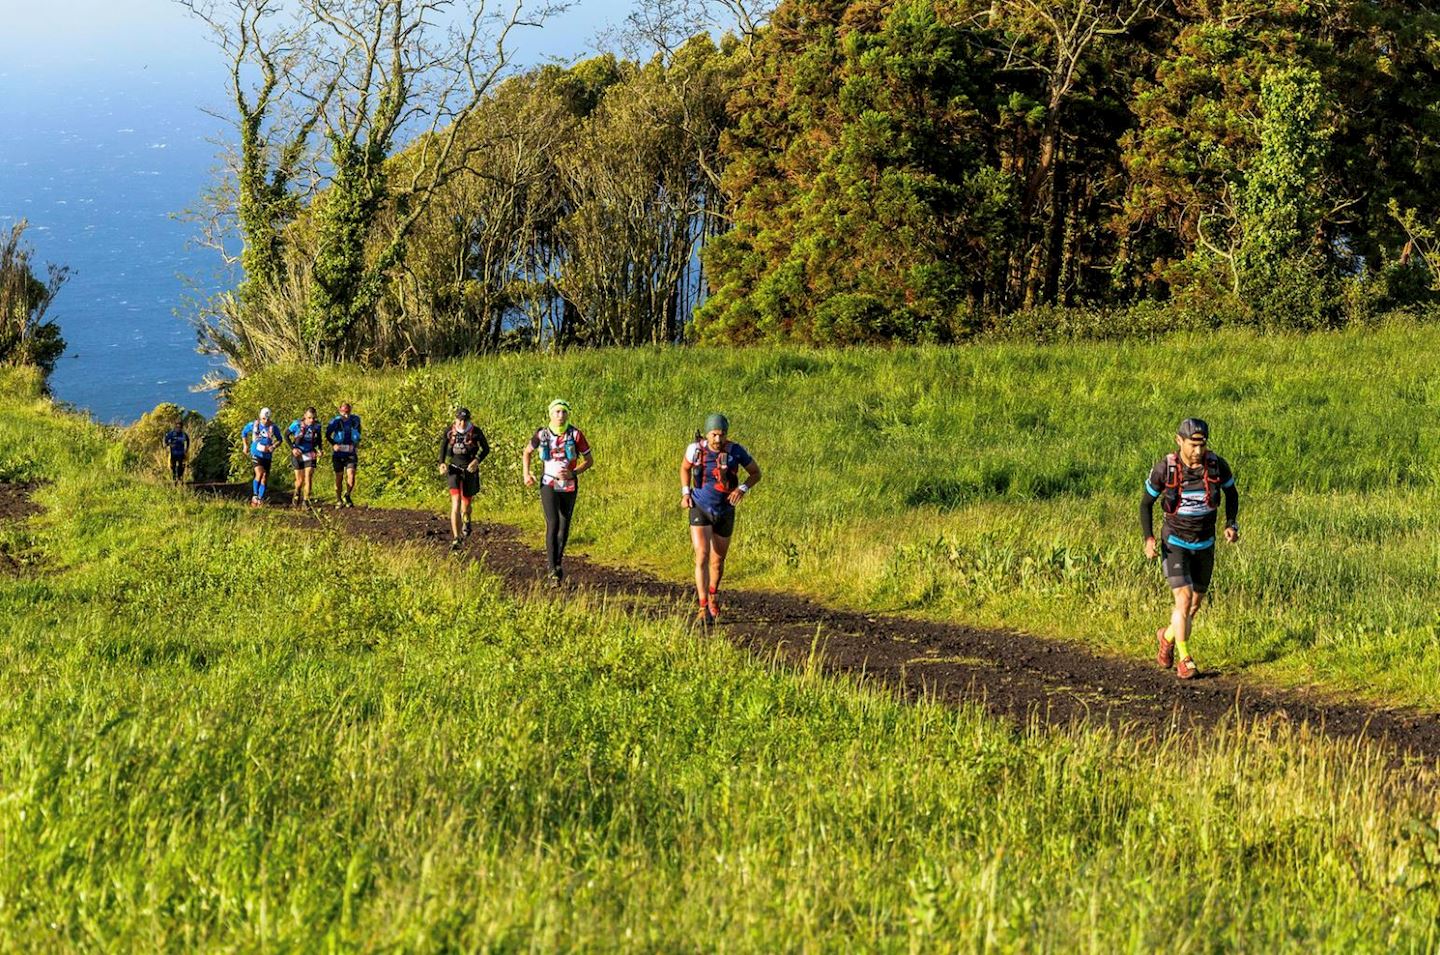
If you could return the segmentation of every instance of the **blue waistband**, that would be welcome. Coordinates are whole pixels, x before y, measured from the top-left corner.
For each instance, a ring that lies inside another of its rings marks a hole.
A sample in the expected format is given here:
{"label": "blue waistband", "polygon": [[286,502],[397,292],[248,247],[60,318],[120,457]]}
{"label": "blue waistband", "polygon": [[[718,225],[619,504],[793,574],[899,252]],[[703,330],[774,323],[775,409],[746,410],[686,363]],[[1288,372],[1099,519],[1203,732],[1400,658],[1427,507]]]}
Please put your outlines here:
{"label": "blue waistband", "polygon": [[1167,536],[1166,543],[1171,546],[1177,547],[1191,551],[1197,551],[1207,549],[1214,546],[1216,540],[1212,538],[1203,542],[1192,542],[1184,541],[1172,534]]}

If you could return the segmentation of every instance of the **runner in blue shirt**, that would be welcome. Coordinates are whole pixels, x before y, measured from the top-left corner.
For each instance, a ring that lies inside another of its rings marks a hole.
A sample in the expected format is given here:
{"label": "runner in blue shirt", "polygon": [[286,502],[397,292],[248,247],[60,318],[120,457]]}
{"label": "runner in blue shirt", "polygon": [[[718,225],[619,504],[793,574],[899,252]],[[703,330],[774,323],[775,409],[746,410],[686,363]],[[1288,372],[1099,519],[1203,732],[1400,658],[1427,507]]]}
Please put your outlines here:
{"label": "runner in blue shirt", "polygon": [[318,415],[314,406],[306,409],[301,419],[292,422],[286,431],[285,439],[291,450],[292,466],[295,472],[295,481],[292,506],[309,506],[311,502],[313,476],[319,454],[321,438],[321,429],[317,419]]}
{"label": "runner in blue shirt", "polygon": [[[699,619],[702,624],[715,622],[718,616],[717,592],[723,576],[725,561],[734,527],[736,506],[761,479],[761,469],[742,445],[728,440],[728,420],[723,414],[711,414],[706,419],[703,433],[697,433],[695,442],[688,446],[680,467],[681,505],[688,510],[695,565],[695,583],[700,606]],[[746,482],[739,482],[739,469],[746,470]]]}
{"label": "runner in blue shirt", "polygon": [[251,459],[254,471],[251,506],[258,507],[263,505],[270,467],[274,450],[281,444],[282,438],[279,428],[271,420],[271,413],[268,407],[260,410],[258,419],[247,424],[242,431],[241,438]]}
{"label": "runner in blue shirt", "polygon": [[162,437],[162,443],[169,451],[170,467],[173,480],[177,482],[183,480],[185,468],[187,463],[190,440],[189,436],[183,429],[181,420],[177,418],[174,422],[174,426]]}
{"label": "runner in blue shirt", "polygon": [[335,507],[354,507],[352,496],[355,487],[358,464],[358,449],[361,439],[361,423],[359,415],[351,413],[351,406],[347,401],[339,405],[339,413],[330,420],[325,429],[325,438],[331,444],[332,462],[335,478],[336,496]]}

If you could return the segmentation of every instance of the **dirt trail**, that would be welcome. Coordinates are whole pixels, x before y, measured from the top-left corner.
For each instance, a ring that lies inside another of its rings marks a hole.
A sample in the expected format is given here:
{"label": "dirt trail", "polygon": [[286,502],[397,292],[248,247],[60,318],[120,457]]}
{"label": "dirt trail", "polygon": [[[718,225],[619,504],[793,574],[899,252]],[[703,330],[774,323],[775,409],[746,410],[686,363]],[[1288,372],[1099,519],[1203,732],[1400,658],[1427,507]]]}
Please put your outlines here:
{"label": "dirt trail", "polygon": [[[886,684],[912,699],[926,694],[949,703],[980,701],[991,713],[1016,720],[1062,724],[1077,720],[1104,721],[1155,732],[1214,724],[1228,716],[1308,722],[1331,737],[1362,737],[1395,747],[1397,754],[1432,762],[1440,758],[1440,716],[1331,699],[1314,692],[1276,690],[1230,676],[1211,674],[1183,683],[1153,663],[1093,654],[1080,647],[1019,632],[994,630],[833,609],[794,595],[736,590],[726,593],[721,620],[714,632],[757,654],[803,665],[817,650],[824,669]],[[480,560],[518,591],[538,587],[545,575],[544,554],[522,540],[516,527],[481,523],[458,555],[450,555],[448,516],[428,511],[358,507],[344,510],[324,509],[304,518],[385,544],[417,546],[451,559]],[[691,614],[694,600],[690,585],[666,581],[641,571],[602,565],[572,554],[566,561],[566,587],[590,589],[654,615]],[[248,485],[201,488],[242,500],[248,498]]]}
{"label": "dirt trail", "polygon": [[[0,525],[14,521],[18,521],[39,512],[40,508],[31,500],[36,484],[12,484],[0,483]],[[24,570],[24,563],[7,549],[4,543],[0,541],[0,575],[19,576]]]}

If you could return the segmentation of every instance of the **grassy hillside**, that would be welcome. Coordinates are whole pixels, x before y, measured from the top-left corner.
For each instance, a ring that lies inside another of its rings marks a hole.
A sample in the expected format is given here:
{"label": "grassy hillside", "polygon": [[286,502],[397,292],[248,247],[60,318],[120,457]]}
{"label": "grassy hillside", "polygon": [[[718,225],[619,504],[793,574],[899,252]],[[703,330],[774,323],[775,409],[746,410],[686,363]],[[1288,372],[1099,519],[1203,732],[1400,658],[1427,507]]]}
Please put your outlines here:
{"label": "grassy hillside", "polygon": [[[1411,950],[1433,949],[1440,900],[1436,797],[1391,779],[1373,751],[1311,739],[1284,726],[1153,745],[1098,731],[1019,731],[974,712],[905,704],[837,682],[771,669],[673,623],[631,620],[585,602],[516,601],[474,566],[380,548],[126,476],[99,429],[56,416],[12,379],[0,378],[0,475],[45,478],[43,515],[0,531],[0,544],[31,561],[27,576],[0,578],[0,936],[6,949],[697,950]],[[593,506],[618,509],[621,441],[607,436],[610,488]],[[784,514],[781,479],[770,507]]]}
{"label": "grassy hillside", "polygon": [[430,464],[450,407],[463,400],[500,450],[486,466],[480,511],[540,529],[539,507],[520,485],[518,449],[553,395],[565,395],[597,450],[597,469],[584,483],[574,537],[576,549],[685,579],[691,558],[677,495],[679,454],[707,411],[720,408],[765,469],[765,484],[742,506],[731,583],[800,591],[845,604],[1029,629],[1136,656],[1149,655],[1153,629],[1168,616],[1169,596],[1158,566],[1143,559],[1136,515],[1140,484],[1184,415],[1207,417],[1216,449],[1234,464],[1242,494],[1242,544],[1221,547],[1213,596],[1193,645],[1202,665],[1428,706],[1440,698],[1440,632],[1430,592],[1440,567],[1436,522],[1440,382],[1440,330],[1397,324],[1380,330],[1292,337],[1228,333],[1114,344],[1012,345],[837,352],[684,350],[587,352],[550,359],[524,355],[383,375],[341,370],[280,369],[240,382],[227,415],[236,430],[265,402],[292,416],[306,403],[352,398],[371,429],[361,477],[364,496],[443,507],[444,491]]}

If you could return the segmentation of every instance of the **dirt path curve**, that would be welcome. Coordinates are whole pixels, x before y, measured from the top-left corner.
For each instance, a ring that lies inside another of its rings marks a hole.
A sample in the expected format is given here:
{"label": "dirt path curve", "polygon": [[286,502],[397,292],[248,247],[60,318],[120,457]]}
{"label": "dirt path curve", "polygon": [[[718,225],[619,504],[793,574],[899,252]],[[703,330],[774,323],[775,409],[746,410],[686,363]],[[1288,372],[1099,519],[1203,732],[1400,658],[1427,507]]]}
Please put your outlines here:
{"label": "dirt path curve", "polygon": [[[1152,663],[1099,655],[1075,645],[1026,634],[833,609],[794,595],[733,590],[724,594],[723,614],[714,632],[761,656],[776,654],[790,664],[805,664],[817,651],[823,669],[884,683],[912,699],[926,694],[949,703],[981,701],[991,713],[1015,720],[1063,724],[1076,720],[1105,721],[1159,734],[1177,728],[1213,725],[1227,716],[1307,722],[1331,737],[1363,737],[1395,747],[1398,756],[1417,758],[1430,765],[1440,757],[1440,715],[1329,699],[1313,692],[1275,690],[1234,677],[1212,674],[1184,683]],[[421,547],[450,559],[481,560],[516,590],[540,587],[546,570],[544,557],[511,526],[482,523],[457,555],[450,554],[448,515],[428,511],[360,507],[294,516],[388,545]],[[598,564],[578,556],[566,556],[566,587],[592,589],[645,614],[672,615],[693,613],[693,588],[635,570]],[[201,489],[245,500],[248,485]]]}
{"label": "dirt path curve", "polygon": [[[31,499],[36,485],[0,483],[0,525],[21,520],[41,510]],[[24,572],[24,563],[7,549],[6,543],[0,540],[0,575],[17,576]]]}

